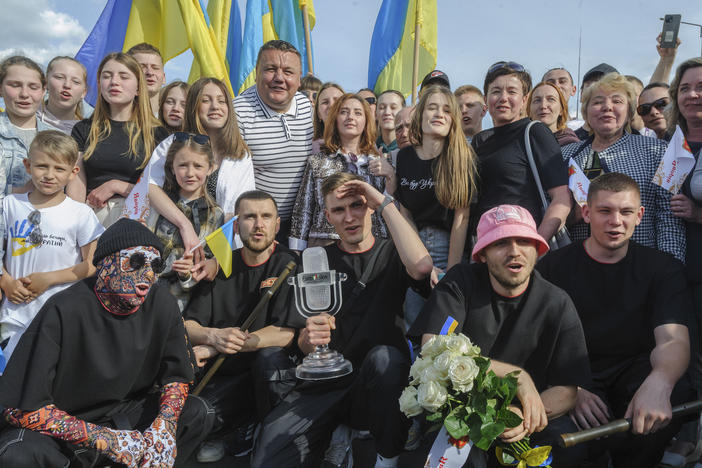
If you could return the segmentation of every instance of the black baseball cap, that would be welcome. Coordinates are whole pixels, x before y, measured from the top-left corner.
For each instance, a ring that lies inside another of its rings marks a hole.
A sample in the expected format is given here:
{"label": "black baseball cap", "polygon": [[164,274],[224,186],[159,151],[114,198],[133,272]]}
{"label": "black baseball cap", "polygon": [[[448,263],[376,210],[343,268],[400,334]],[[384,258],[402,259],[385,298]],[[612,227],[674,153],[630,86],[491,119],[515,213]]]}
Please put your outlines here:
{"label": "black baseball cap", "polygon": [[606,74],[614,72],[618,73],[618,70],[612,66],[606,63],[602,63],[592,68],[586,72],[582,79],[583,83],[594,79],[598,79],[602,76]]}
{"label": "black baseball cap", "polygon": [[427,86],[435,84],[444,86],[450,89],[450,84],[448,76],[443,72],[439,70],[434,70],[426,75],[423,80],[421,84],[420,90]]}

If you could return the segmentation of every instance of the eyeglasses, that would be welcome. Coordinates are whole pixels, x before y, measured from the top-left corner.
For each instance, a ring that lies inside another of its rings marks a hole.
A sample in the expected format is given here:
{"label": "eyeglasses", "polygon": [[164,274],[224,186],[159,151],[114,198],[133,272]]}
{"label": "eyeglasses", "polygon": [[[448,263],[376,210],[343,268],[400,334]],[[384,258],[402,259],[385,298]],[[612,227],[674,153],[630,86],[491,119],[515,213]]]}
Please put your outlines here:
{"label": "eyeglasses", "polygon": [[651,111],[653,107],[661,111],[668,105],[670,101],[668,97],[664,97],[652,102],[640,105],[636,108],[637,112],[640,116],[644,116],[648,115]]}
{"label": "eyeglasses", "polygon": [[210,140],[207,135],[197,134],[185,132],[174,132],[174,140],[178,142],[185,142],[191,139],[196,143],[202,145],[209,144]]}
{"label": "eyeglasses", "polygon": [[494,64],[489,68],[487,73],[489,74],[503,68],[506,68],[516,72],[525,72],[525,67],[520,64],[515,62],[509,61],[499,61]]}
{"label": "eyeglasses", "polygon": [[377,101],[378,100],[374,97],[367,97],[363,99],[370,105],[375,105]]}
{"label": "eyeglasses", "polygon": [[165,264],[160,256],[147,252],[142,252],[140,251],[131,253],[129,250],[125,251],[124,250],[120,252],[121,259],[120,264],[122,272],[128,272],[135,271],[143,268],[148,260],[153,271],[157,274],[161,273],[165,269]]}
{"label": "eyeglasses", "polygon": [[34,210],[28,215],[27,219],[33,226],[31,232],[26,236],[25,240],[37,246],[37,247],[41,247],[43,240],[43,234],[39,226],[41,219],[41,214],[39,210]]}

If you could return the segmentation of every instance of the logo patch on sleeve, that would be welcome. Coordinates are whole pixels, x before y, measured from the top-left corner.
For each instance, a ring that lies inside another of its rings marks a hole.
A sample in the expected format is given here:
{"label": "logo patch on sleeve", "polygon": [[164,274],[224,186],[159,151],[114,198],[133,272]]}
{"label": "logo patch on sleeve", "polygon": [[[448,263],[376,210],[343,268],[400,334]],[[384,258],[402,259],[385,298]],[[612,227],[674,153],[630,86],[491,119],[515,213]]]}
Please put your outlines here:
{"label": "logo patch on sleeve", "polygon": [[274,284],[277,279],[277,277],[270,277],[270,278],[263,280],[260,285],[260,289],[269,288]]}

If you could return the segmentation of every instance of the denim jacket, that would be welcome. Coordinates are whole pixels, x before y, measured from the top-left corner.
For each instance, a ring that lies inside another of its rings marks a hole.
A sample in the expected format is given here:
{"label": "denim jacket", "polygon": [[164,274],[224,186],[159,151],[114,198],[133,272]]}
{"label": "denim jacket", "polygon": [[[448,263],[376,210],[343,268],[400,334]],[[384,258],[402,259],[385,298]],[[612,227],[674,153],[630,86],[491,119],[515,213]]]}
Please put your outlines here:
{"label": "denim jacket", "polygon": [[[1,186],[4,190],[1,192],[6,195],[12,192],[13,187],[18,187],[22,186],[28,182],[30,178],[26,171],[22,161],[27,157],[28,149],[16,134],[7,114],[3,112],[0,115],[0,156],[2,159],[2,166],[4,170],[4,179]],[[54,127],[37,119],[37,131],[50,130],[55,130]]]}

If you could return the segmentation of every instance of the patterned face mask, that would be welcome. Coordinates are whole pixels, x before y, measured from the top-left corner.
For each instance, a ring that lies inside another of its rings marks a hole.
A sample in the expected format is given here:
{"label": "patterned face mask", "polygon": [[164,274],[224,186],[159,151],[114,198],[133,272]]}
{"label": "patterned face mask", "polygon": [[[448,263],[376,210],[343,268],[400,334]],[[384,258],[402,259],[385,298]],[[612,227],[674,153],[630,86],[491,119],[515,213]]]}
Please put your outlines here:
{"label": "patterned face mask", "polygon": [[95,292],[103,306],[110,312],[117,315],[128,315],[133,313],[143,304],[150,289],[157,279],[157,273],[163,270],[163,263],[157,249],[150,247],[137,246],[116,252],[99,261],[97,267],[97,278],[95,286]]}

